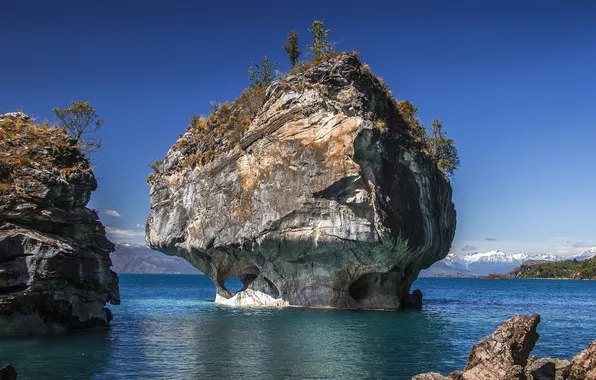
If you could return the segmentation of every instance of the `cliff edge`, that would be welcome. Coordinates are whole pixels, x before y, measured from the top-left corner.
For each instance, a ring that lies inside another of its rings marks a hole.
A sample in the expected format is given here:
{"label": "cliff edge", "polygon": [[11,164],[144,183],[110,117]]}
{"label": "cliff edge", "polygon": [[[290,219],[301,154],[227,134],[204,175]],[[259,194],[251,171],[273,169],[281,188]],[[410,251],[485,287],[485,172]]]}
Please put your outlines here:
{"label": "cliff edge", "polygon": [[[291,73],[268,87],[252,118],[248,119],[236,108],[243,96],[232,104],[224,104],[206,120],[191,126],[170,150],[150,181],[150,211],[146,231],[147,245],[168,254],[183,257],[213,280],[217,290],[216,302],[237,305],[259,305],[391,309],[420,304],[421,292],[410,295],[410,287],[420,270],[447,256],[455,233],[456,217],[448,179],[422,150],[387,88],[356,55],[344,53]],[[225,120],[241,120],[241,127],[215,132],[214,127],[224,112],[233,115]],[[238,293],[227,290],[224,283],[229,277],[238,277],[244,286]]]}
{"label": "cliff edge", "polygon": [[70,138],[63,130],[44,125],[37,125],[21,112],[0,115],[0,335],[40,333],[68,328],[78,328],[109,325],[112,312],[104,307],[106,303],[119,304],[118,277],[111,269],[109,254],[115,247],[106,237],[103,225],[99,222],[97,213],[85,207],[97,185],[89,163],[83,156],[75,139]]}

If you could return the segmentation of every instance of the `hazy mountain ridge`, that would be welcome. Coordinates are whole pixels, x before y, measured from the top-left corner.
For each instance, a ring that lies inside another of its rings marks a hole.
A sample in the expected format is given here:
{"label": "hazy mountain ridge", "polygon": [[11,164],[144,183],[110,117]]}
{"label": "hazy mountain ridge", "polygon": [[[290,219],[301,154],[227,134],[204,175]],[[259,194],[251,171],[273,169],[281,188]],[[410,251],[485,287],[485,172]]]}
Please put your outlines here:
{"label": "hazy mountain ridge", "polygon": [[173,256],[168,256],[142,245],[127,243],[120,243],[115,245],[115,251],[109,255],[113,265],[113,270],[118,273],[125,274],[200,274],[201,272],[195,268],[182,258]]}
{"label": "hazy mountain ridge", "polygon": [[462,275],[475,276],[484,276],[490,274],[505,274],[525,263],[530,261],[537,262],[552,262],[577,259],[578,260],[586,260],[596,255],[596,247],[592,247],[581,253],[570,256],[564,256],[542,253],[507,253],[497,250],[477,253],[461,256],[451,253],[444,259],[434,264],[427,269],[421,271],[420,277],[451,276],[456,276],[461,277]]}

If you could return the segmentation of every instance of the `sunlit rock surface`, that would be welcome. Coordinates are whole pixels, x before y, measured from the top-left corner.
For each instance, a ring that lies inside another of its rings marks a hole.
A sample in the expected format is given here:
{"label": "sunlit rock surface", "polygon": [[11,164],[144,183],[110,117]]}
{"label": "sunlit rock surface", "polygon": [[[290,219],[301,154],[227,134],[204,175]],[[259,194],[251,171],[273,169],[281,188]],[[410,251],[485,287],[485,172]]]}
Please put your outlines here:
{"label": "sunlit rock surface", "polygon": [[[378,80],[352,55],[341,55],[305,72],[287,77],[269,86],[264,104],[237,148],[221,155],[208,164],[194,168],[179,166],[184,154],[175,146],[168,152],[162,167],[164,173],[152,183],[150,194],[151,209],[146,230],[146,239],[150,247],[172,255],[182,256],[213,280],[217,289],[217,302],[238,305],[257,305],[395,309],[420,302],[420,296],[410,297],[410,287],[420,270],[447,256],[454,235],[456,220],[449,182],[413,141],[392,99]],[[237,295],[225,288],[224,282],[231,277],[239,277],[245,286]]]}
{"label": "sunlit rock surface", "polygon": [[15,113],[0,116],[0,335],[41,333],[69,328],[78,328],[108,325],[112,313],[105,308],[106,302],[119,304],[118,277],[110,269],[109,253],[113,250],[113,245],[106,237],[103,225],[99,222],[97,213],[85,207],[97,185],[89,163],[81,154],[75,141],[59,130],[48,126],[36,126],[25,114]]}

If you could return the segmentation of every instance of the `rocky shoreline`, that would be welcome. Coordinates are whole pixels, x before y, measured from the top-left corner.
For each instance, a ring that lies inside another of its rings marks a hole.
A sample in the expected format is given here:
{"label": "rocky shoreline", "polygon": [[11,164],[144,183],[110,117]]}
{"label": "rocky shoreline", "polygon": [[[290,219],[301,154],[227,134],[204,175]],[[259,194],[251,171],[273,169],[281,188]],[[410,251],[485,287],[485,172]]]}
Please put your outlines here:
{"label": "rocky shoreline", "polygon": [[529,356],[539,338],[536,329],[540,321],[540,317],[537,313],[530,315],[516,315],[500,324],[496,330],[473,346],[468,357],[467,366],[461,371],[455,371],[446,376],[436,373],[425,373],[414,376],[411,380],[592,380],[596,379],[596,341],[593,341],[587,349],[577,354],[572,361],[550,358],[538,358]]}

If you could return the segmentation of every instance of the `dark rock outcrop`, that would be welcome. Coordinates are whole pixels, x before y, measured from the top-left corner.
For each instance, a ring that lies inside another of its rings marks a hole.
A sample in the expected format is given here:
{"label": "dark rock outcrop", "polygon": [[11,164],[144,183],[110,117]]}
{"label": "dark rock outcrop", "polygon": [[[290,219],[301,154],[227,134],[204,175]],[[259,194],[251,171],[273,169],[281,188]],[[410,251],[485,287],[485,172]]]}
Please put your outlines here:
{"label": "dark rock outcrop", "polygon": [[37,333],[66,328],[78,328],[108,325],[110,312],[105,307],[106,302],[119,304],[118,277],[110,269],[109,253],[115,247],[106,237],[104,228],[96,212],[85,207],[97,185],[89,163],[83,156],[77,144],[61,130],[45,125],[35,125],[26,115],[15,113],[0,116],[0,335]]}
{"label": "dark rock outcrop", "polygon": [[437,373],[427,373],[414,376],[413,380],[542,380],[596,380],[596,341],[591,344],[589,348],[579,353],[572,361],[549,358],[538,358],[529,356],[539,337],[536,331],[540,318],[536,313],[528,316],[516,315],[508,320],[501,323],[497,330],[473,346],[469,355],[467,364],[463,371],[454,371],[447,377]]}
{"label": "dark rock outcrop", "polygon": [[8,364],[0,368],[0,380],[17,380],[17,371],[12,365]]}
{"label": "dark rock outcrop", "polygon": [[[354,55],[343,54],[305,71],[275,82],[268,88],[264,103],[236,148],[222,153],[211,162],[194,167],[180,164],[190,152],[184,151],[185,142],[193,133],[187,132],[167,154],[161,168],[161,175],[152,182],[146,237],[149,246],[167,254],[182,256],[214,281],[217,291],[216,302],[237,305],[260,305],[396,309],[410,304],[419,305],[420,295],[410,298],[410,287],[420,270],[447,256],[454,235],[456,220],[449,182],[414,141],[394,101],[379,80],[366,69]],[[226,289],[223,283],[231,277],[238,277],[245,286],[238,294]]]}

